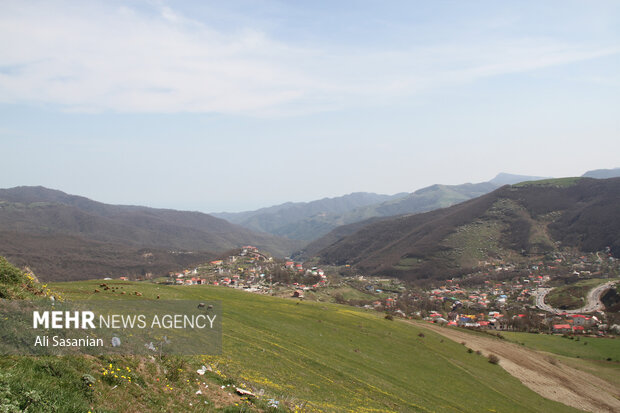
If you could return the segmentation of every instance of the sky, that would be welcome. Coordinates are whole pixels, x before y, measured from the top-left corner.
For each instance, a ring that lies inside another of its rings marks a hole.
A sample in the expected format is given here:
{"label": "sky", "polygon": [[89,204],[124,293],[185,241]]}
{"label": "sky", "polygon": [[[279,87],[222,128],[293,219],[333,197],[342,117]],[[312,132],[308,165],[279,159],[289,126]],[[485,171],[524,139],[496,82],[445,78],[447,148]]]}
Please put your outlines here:
{"label": "sky", "polygon": [[290,201],[308,201],[360,191],[386,193],[410,192],[429,185],[487,181],[500,172],[555,177],[580,175],[590,169],[620,167],[620,1],[364,1],[153,1],[20,1],[0,0],[0,188],[37,184],[108,203],[141,205],[208,212],[249,210]]}

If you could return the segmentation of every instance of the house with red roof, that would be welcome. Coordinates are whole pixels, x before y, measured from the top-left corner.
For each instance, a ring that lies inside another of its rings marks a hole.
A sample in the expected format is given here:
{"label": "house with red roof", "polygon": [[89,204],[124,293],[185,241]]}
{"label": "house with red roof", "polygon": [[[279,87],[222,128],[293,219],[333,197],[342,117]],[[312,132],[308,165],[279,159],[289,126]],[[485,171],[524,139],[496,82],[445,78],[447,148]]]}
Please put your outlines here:
{"label": "house with red roof", "polygon": [[573,325],[587,327],[592,325],[595,324],[594,319],[593,321],[592,317],[588,317],[584,315],[576,314],[575,314],[571,316],[573,319]]}
{"label": "house with red roof", "polygon": [[570,325],[568,324],[554,324],[553,327],[553,332],[556,333],[571,333],[572,331],[572,329]]}

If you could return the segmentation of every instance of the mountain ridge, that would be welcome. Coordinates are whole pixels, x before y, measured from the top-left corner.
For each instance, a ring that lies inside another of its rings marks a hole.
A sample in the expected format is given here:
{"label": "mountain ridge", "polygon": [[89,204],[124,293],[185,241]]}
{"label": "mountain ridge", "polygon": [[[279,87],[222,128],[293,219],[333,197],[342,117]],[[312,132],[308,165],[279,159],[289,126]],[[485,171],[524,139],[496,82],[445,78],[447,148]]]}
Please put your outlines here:
{"label": "mountain ridge", "polygon": [[[286,203],[256,210],[237,213],[217,213],[213,215],[245,227],[311,243],[320,238],[339,226],[351,224],[375,217],[384,217],[404,214],[425,212],[438,208],[446,207],[490,192],[502,185],[492,181],[511,183],[537,179],[541,177],[500,173],[490,181],[479,183],[468,183],[457,185],[448,185],[436,184],[419,189],[411,193],[400,193],[393,195],[381,195],[370,193],[354,193],[334,198],[326,198],[306,203]],[[354,196],[366,198],[364,202],[350,202],[348,207],[341,205]],[[334,208],[326,203],[340,203],[340,208]]]}
{"label": "mountain ridge", "polygon": [[366,273],[388,275],[411,279],[454,275],[469,271],[476,266],[477,261],[505,255],[538,254],[554,250],[556,242],[586,251],[595,251],[610,246],[616,257],[620,255],[620,240],[616,235],[620,228],[620,178],[601,180],[589,178],[570,178],[556,181],[552,180],[502,187],[491,193],[450,207],[419,214],[401,216],[372,222],[338,239],[316,254],[323,264],[351,265]]}
{"label": "mountain ridge", "polygon": [[620,168],[614,168],[610,169],[600,169],[592,170],[588,171],[581,176],[583,177],[587,177],[599,179],[604,179],[616,177],[620,177]]}
{"label": "mountain ridge", "polygon": [[[279,256],[289,255],[292,250],[299,247],[295,242],[269,234],[254,232],[207,214],[137,206],[111,205],[43,187],[17,187],[0,190],[0,252],[11,251],[7,256],[15,259],[22,266],[28,259],[38,262],[45,262],[45,250],[54,251],[54,264],[39,266],[49,273],[50,277],[57,279],[66,271],[69,279],[77,277],[81,267],[60,257],[61,251],[56,244],[65,242],[74,255],[73,262],[87,262],[100,260],[101,268],[115,268],[114,257],[120,257],[128,270],[145,264],[139,251],[150,248],[149,253],[160,257],[160,264],[144,267],[162,270],[166,263],[180,262],[175,256],[179,251],[189,252],[202,257],[209,257],[243,245],[251,244]],[[28,241],[33,242],[40,251],[30,248]],[[14,250],[15,240],[19,240],[20,250]],[[104,250],[112,251],[106,257],[99,253]],[[136,259],[130,266],[130,255]],[[193,260],[181,260],[184,265]],[[94,264],[87,268],[96,268]]]}

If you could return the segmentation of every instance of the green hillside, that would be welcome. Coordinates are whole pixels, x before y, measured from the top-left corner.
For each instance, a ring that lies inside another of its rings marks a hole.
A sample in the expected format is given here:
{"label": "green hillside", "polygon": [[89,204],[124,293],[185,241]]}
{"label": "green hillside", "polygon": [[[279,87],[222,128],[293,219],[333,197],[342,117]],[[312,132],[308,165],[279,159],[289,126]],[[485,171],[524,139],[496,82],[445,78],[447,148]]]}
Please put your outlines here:
{"label": "green hillside", "polygon": [[[194,286],[190,287],[163,286],[145,283],[113,282],[127,291],[139,291],[142,295],[133,299],[153,299],[157,296],[168,299],[222,300],[224,311],[224,352],[221,356],[187,358],[189,372],[204,363],[212,364],[229,380],[244,384],[255,391],[263,389],[266,397],[287,401],[290,406],[304,406],[304,411],[365,412],[388,411],[494,411],[510,412],[564,410],[569,408],[542,398],[525,387],[498,366],[488,363],[484,357],[468,353],[463,346],[434,334],[402,322],[386,320],[376,313],[338,305],[304,302],[258,295],[221,287]],[[118,293],[92,293],[99,283],[94,281],[68,283],[57,283],[52,286],[68,299],[119,299]],[[110,388],[104,383],[96,383],[97,390],[103,394]],[[130,357],[128,363],[137,364]]]}
{"label": "green hillside", "polygon": [[557,354],[563,356],[598,361],[609,360],[617,363],[607,365],[620,370],[620,352],[620,343],[614,339],[603,339],[595,337],[578,337],[577,339],[565,337],[558,335],[535,334],[516,332],[504,332],[503,335],[507,340],[518,343],[537,350]]}

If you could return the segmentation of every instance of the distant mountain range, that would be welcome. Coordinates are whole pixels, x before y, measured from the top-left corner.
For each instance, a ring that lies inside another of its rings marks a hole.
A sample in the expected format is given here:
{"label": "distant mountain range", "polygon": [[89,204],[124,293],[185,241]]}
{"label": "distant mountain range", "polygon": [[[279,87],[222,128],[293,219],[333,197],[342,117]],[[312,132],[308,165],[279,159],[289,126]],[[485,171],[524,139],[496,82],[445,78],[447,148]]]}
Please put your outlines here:
{"label": "distant mountain range", "polygon": [[386,195],[362,192],[358,192],[334,198],[326,198],[310,202],[290,202],[253,211],[234,213],[212,213],[213,216],[224,219],[252,230],[265,232],[298,240],[311,240],[321,236],[337,226],[343,224],[341,217],[345,214],[360,208],[381,203],[393,199],[397,199],[407,194]]}
{"label": "distant mountain range", "polygon": [[620,177],[620,168],[616,168],[612,169],[604,169],[592,170],[587,172],[582,175],[583,177],[587,177],[600,179],[604,179],[616,177]]}
{"label": "distant mountain range", "polygon": [[264,233],[258,233],[203,213],[150,208],[137,206],[123,206],[103,204],[89,199],[42,187],[18,187],[9,189],[0,189],[0,255],[5,255],[18,265],[32,265],[35,272],[48,279],[75,279],[106,275],[108,271],[113,274],[171,270],[192,262],[203,262],[208,258],[227,250],[249,244],[283,257],[302,245],[291,240]]}
{"label": "distant mountain range", "polygon": [[276,235],[309,242],[324,236],[337,227],[362,221],[375,217],[383,217],[424,212],[446,207],[486,194],[503,185],[546,178],[533,176],[515,175],[500,172],[492,181],[474,184],[468,183],[460,185],[434,185],[409,193],[400,193],[392,196],[369,193],[355,193],[335,198],[330,198],[304,203],[287,203],[254,211],[235,213],[213,213],[212,215],[253,230],[262,231]]}
{"label": "distant mountain range", "polygon": [[616,258],[620,255],[620,178],[602,180],[586,178],[565,178],[536,181],[503,187],[487,194],[451,207],[430,212],[357,223],[347,228],[339,228],[326,237],[331,244],[317,253],[322,263],[338,265],[349,264],[366,273],[388,275],[409,279],[448,277],[469,271],[483,261],[500,257],[507,258],[525,254],[537,254],[555,250],[556,242],[584,251],[598,251],[610,246]]}
{"label": "distant mountain range", "polygon": [[[43,187],[20,187],[0,190],[0,255],[5,255],[18,265],[28,265],[44,279],[78,279],[125,274],[161,273],[199,263],[245,244],[251,244],[277,256],[292,256],[306,258],[319,254],[325,262],[350,262],[375,272],[380,267],[408,273],[408,265],[395,264],[392,258],[376,258],[382,264],[377,268],[372,258],[357,257],[358,247],[351,250],[347,247],[365,233],[377,235],[372,247],[361,248],[368,253],[382,241],[393,244],[380,228],[390,228],[397,223],[438,218],[435,224],[441,228],[451,226],[441,224],[445,219],[442,214],[453,205],[472,205],[464,201],[475,198],[484,203],[485,195],[503,185],[526,181],[548,182],[537,177],[501,173],[490,181],[476,184],[448,185],[433,185],[408,194],[384,195],[369,193],[356,193],[304,203],[288,203],[258,210],[239,213],[220,213],[215,217],[207,214],[134,206],[109,205]],[[584,176],[603,177],[620,173],[619,168],[612,170],[588,171]],[[432,215],[412,215],[434,210]],[[402,231],[394,227],[395,235]],[[576,222],[583,219],[580,214]]]}

